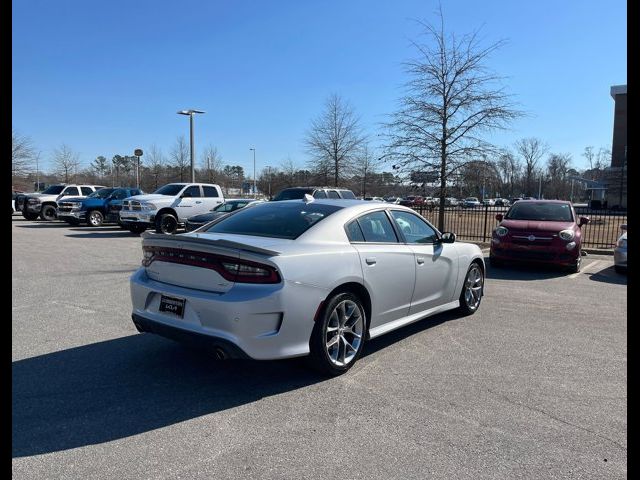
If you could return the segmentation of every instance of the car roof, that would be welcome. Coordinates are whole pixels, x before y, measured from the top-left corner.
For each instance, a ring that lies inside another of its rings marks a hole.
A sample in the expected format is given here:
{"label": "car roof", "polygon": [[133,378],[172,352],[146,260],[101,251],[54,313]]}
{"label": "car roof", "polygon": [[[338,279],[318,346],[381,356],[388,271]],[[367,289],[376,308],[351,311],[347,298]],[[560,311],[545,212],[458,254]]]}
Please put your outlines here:
{"label": "car roof", "polygon": [[567,204],[571,204],[571,202],[567,200],[545,200],[547,199],[538,200],[532,199],[526,200],[523,199],[518,201],[518,203],[548,203]]}

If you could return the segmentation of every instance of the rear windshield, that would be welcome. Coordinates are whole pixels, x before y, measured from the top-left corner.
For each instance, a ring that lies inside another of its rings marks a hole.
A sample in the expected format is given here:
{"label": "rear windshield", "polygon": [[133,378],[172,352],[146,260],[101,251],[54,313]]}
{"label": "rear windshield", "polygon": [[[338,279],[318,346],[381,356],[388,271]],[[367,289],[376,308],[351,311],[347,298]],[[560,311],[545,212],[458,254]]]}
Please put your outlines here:
{"label": "rear windshield", "polygon": [[300,188],[300,189],[293,188],[291,189],[286,189],[282,191],[273,199],[274,201],[293,200],[305,198],[304,197],[305,194],[312,194],[313,189],[304,189]]}
{"label": "rear windshield", "polygon": [[287,239],[295,239],[314,225],[343,207],[311,203],[307,204],[301,202],[270,202],[258,205],[251,208],[242,209],[209,227],[206,232],[246,235]]}
{"label": "rear windshield", "polygon": [[532,203],[520,201],[514,204],[507,213],[505,219],[522,220],[547,221],[563,221],[568,222],[573,221],[573,215],[569,204],[561,203]]}

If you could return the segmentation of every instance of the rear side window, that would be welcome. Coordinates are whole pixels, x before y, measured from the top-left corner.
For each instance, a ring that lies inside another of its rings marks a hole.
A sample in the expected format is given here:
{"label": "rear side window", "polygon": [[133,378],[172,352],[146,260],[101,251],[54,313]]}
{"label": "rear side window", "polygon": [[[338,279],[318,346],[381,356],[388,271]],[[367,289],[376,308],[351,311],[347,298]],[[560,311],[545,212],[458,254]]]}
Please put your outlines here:
{"label": "rear side window", "polygon": [[324,191],[325,190],[317,190],[313,195],[314,198],[319,199],[324,199],[328,197]]}
{"label": "rear side window", "polygon": [[214,224],[206,232],[233,234],[290,239],[295,239],[314,225],[341,208],[337,206],[298,202],[293,203],[285,202],[268,202],[248,208],[244,208]]}
{"label": "rear side window", "polygon": [[339,199],[340,197],[340,196],[337,191],[333,190],[329,190],[328,194],[328,198],[333,199]]}
{"label": "rear side window", "polygon": [[81,189],[82,195],[86,195],[87,196],[93,193],[94,191],[89,187],[81,187]]}
{"label": "rear side window", "polygon": [[[128,191],[123,189],[117,189],[112,195],[113,198],[117,200],[122,200],[128,197]],[[132,195],[135,195],[134,191],[131,191]]]}
{"label": "rear side window", "polygon": [[348,190],[343,190],[345,191],[341,191],[342,197],[344,199],[356,199],[355,195],[352,191]]}
{"label": "rear side window", "polygon": [[359,226],[357,221],[355,220],[346,225],[346,231],[348,238],[350,242],[364,242],[365,240],[362,232]]}
{"label": "rear side window", "polygon": [[358,218],[357,221],[362,231],[366,242],[381,243],[397,243],[398,240],[392,225],[387,216],[384,212],[379,211],[364,215]]}
{"label": "rear side window", "polygon": [[203,186],[204,196],[209,198],[216,197],[220,197],[216,188],[212,186]]}
{"label": "rear side window", "polygon": [[200,188],[199,186],[190,186],[183,192],[182,196],[185,198],[197,198],[201,197]]}

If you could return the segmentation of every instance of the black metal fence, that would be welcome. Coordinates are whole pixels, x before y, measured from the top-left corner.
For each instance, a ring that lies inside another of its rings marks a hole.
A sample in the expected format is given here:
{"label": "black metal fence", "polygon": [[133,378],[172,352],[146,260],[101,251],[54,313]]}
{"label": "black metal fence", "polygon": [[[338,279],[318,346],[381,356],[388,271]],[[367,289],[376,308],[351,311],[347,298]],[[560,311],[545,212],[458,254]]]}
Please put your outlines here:
{"label": "black metal fence", "polygon": [[[468,208],[447,206],[444,213],[444,230],[453,232],[462,240],[490,242],[492,231],[499,223],[495,216],[499,213],[505,214],[509,207],[484,206],[473,208]],[[583,233],[582,245],[587,247],[598,248],[613,248],[621,232],[620,225],[627,223],[627,211],[597,210],[579,207],[575,209],[577,216],[584,216],[589,217],[590,221],[587,225],[582,227]],[[437,227],[439,214],[438,207],[415,206],[414,209]]]}

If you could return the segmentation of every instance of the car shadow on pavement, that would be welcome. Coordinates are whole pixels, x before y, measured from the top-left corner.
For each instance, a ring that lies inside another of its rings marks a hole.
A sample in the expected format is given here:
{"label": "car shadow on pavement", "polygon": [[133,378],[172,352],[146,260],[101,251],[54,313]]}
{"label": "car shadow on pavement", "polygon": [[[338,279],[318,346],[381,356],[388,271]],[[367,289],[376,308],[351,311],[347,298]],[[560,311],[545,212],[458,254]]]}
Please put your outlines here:
{"label": "car shadow on pavement", "polygon": [[[175,342],[150,334],[138,334],[15,361],[12,365],[12,457],[27,457],[112,441],[257,401],[262,398],[306,387],[329,379],[314,372],[300,359],[273,361],[232,360],[217,361],[207,352],[186,348]],[[454,312],[446,312],[407,326],[366,343],[362,354],[366,357],[424,330],[460,316]]]}
{"label": "car shadow on pavement", "polygon": [[627,274],[621,274],[616,272],[614,266],[610,266],[597,272],[588,274],[590,279],[591,280],[595,281],[608,283],[622,285],[627,285]]}
{"label": "car shadow on pavement", "polygon": [[117,238],[138,236],[140,235],[135,234],[128,231],[120,230],[118,231],[111,231],[84,233],[73,233],[65,235],[66,237],[87,238]]}
{"label": "car shadow on pavement", "polygon": [[486,262],[487,269],[486,276],[488,279],[509,280],[539,280],[564,277],[570,274],[568,271],[556,266],[529,265],[521,264],[515,264],[507,266],[495,267],[490,266],[489,262]]}
{"label": "car shadow on pavement", "polygon": [[256,401],[262,398],[307,386],[325,379],[305,368],[299,360],[261,362],[240,360],[216,361],[210,354],[185,348],[178,344],[150,334],[138,334],[16,361],[12,365],[12,457],[22,457],[48,453],[116,440]]}
{"label": "car shadow on pavement", "polygon": [[68,228],[73,227],[66,223],[53,222],[47,221],[36,221],[36,224],[22,225],[17,225],[18,228],[30,228],[34,229],[45,228]]}

